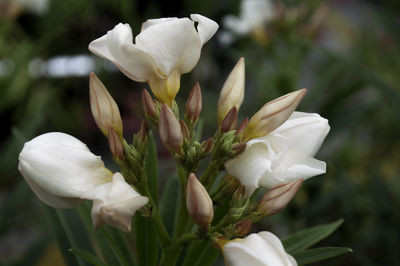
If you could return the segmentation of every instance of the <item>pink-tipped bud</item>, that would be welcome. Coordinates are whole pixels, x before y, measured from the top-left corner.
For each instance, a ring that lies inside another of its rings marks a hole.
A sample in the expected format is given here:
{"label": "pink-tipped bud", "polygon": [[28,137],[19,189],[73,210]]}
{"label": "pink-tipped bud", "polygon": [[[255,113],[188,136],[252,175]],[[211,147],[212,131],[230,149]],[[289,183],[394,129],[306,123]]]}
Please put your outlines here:
{"label": "pink-tipped bud", "polygon": [[190,133],[188,127],[187,127],[185,122],[182,120],[179,121],[181,127],[182,133],[184,139],[190,139]]}
{"label": "pink-tipped bud", "polygon": [[244,58],[240,58],[226,80],[221,91],[218,102],[218,112],[217,110],[218,118],[218,122],[221,123],[231,109],[235,106],[238,111],[244,99],[245,75],[245,67]]}
{"label": "pink-tipped bud", "polygon": [[220,125],[221,131],[226,133],[227,132],[236,128],[238,120],[238,115],[237,108],[235,107],[233,107],[228,113]]}
{"label": "pink-tipped bud", "polygon": [[155,104],[151,96],[146,89],[143,89],[142,92],[141,96],[142,104],[145,115],[149,117],[154,119],[157,118],[157,109]]}
{"label": "pink-tipped bud", "polygon": [[280,185],[272,189],[266,193],[257,205],[255,209],[259,212],[264,216],[270,216],[280,211],[286,207],[286,206],[295,195],[300,188],[304,180],[303,179],[299,179],[292,182]]}
{"label": "pink-tipped bud", "polygon": [[235,229],[236,235],[241,236],[243,236],[247,234],[250,230],[252,225],[252,221],[250,219],[247,219],[239,221],[235,224]]}
{"label": "pink-tipped bud", "polygon": [[213,146],[213,138],[210,137],[210,138],[205,141],[202,142],[201,145],[200,149],[201,153],[205,154],[209,154],[212,150]]}
{"label": "pink-tipped bud", "polygon": [[211,199],[207,191],[203,186],[194,173],[189,174],[189,175],[186,187],[186,205],[188,212],[191,217],[199,226],[202,230],[206,231],[209,227],[214,215],[213,208],[213,204]]}
{"label": "pink-tipped bud", "polygon": [[108,137],[108,143],[110,151],[113,157],[122,160],[124,159],[124,152],[122,144],[120,139],[118,135],[113,129],[114,128],[109,128]]}
{"label": "pink-tipped bud", "polygon": [[97,125],[104,135],[108,136],[109,129],[111,128],[117,133],[120,138],[122,138],[122,133],[123,129],[122,122],[119,110],[117,105],[114,100],[98,77],[92,72],[89,79],[89,87],[90,105],[93,117]]}
{"label": "pink-tipped bud", "polygon": [[235,156],[240,155],[246,148],[246,143],[238,143],[232,146],[232,150]]}
{"label": "pink-tipped bud", "polygon": [[248,117],[246,117],[238,126],[236,130],[236,133],[235,134],[237,135],[243,132],[245,128],[246,128],[249,121]]}
{"label": "pink-tipped bud", "polygon": [[187,120],[193,123],[197,121],[200,115],[200,113],[202,109],[202,97],[201,90],[200,86],[198,82],[196,82],[190,94],[186,104],[186,113],[185,115]]}
{"label": "pink-tipped bud", "polygon": [[175,151],[176,152],[180,151],[181,147],[183,143],[183,137],[180,124],[176,117],[170,108],[164,103],[161,108],[159,122],[159,132],[161,140],[165,146],[171,151]]}
{"label": "pink-tipped bud", "polygon": [[142,140],[143,144],[145,142],[148,140],[148,128],[146,122],[146,120],[144,119],[142,119],[140,128],[139,129],[138,136],[141,142]]}
{"label": "pink-tipped bud", "polygon": [[285,95],[265,104],[250,120],[248,124],[243,133],[243,138],[247,141],[256,138],[264,136],[276,129],[286,121],[298,106],[307,91],[306,89],[302,89]]}

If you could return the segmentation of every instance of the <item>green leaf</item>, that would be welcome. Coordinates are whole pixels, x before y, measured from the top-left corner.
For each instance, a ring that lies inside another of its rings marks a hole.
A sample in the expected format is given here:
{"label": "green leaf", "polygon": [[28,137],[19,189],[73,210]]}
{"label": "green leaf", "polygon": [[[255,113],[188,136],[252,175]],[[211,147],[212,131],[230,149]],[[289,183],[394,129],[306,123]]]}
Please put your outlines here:
{"label": "green leaf", "polygon": [[[134,259],[132,255],[132,251],[129,247],[125,235],[121,232],[116,229],[113,229],[105,225],[101,226],[96,232],[92,225],[91,217],[89,207],[87,204],[83,204],[77,207],[78,212],[81,218],[84,222],[86,228],[94,243],[97,244],[100,250],[99,252],[105,260],[108,265],[116,265],[117,262],[121,265],[135,265]],[[113,252],[114,253],[110,253],[110,247]],[[97,251],[99,249],[93,249]]]}
{"label": "green leaf", "polygon": [[292,253],[293,257],[294,257],[299,265],[304,265],[334,257],[347,253],[352,252],[352,249],[345,247],[322,247],[320,248],[316,248],[302,251],[294,253]]}
{"label": "green leaf", "polygon": [[146,169],[148,186],[153,199],[157,206],[158,206],[158,177],[159,179],[158,172],[158,167],[157,148],[155,142],[154,137],[152,133],[149,134],[148,150],[147,157],[146,155],[145,162],[146,162],[145,167]]}
{"label": "green leaf", "polygon": [[287,252],[292,253],[304,250],[325,238],[331,234],[343,223],[343,219],[338,220],[338,221],[327,224],[317,226],[301,231],[295,233],[282,240],[282,242]]}
{"label": "green leaf", "polygon": [[157,265],[159,249],[158,236],[154,227],[153,228],[153,223],[149,217],[143,217],[138,214],[134,216],[134,227],[135,229],[134,234],[135,238],[136,248],[137,261],[139,266],[155,266]]}
{"label": "green leaf", "polygon": [[68,250],[86,261],[96,266],[105,266],[105,264],[95,256],[89,252],[88,252],[84,250],[75,248],[72,248]]}
{"label": "green leaf", "polygon": [[173,229],[175,221],[175,218],[179,204],[180,192],[178,179],[177,175],[174,175],[169,178],[164,187],[162,198],[160,204],[160,209],[159,207],[161,217],[168,232],[172,234]]}

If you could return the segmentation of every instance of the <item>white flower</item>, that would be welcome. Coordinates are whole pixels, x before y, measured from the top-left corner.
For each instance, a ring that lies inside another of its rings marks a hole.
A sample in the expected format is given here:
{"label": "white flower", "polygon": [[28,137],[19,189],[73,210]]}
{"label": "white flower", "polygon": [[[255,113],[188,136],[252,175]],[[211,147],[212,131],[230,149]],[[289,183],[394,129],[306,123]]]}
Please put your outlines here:
{"label": "white flower", "polygon": [[[61,208],[71,208],[79,204],[85,199],[94,200],[92,216],[95,227],[98,222],[101,215],[103,221],[115,227],[126,228],[126,216],[130,215],[129,220],[137,209],[143,206],[147,203],[147,198],[141,196],[131,187],[127,184],[119,173],[114,174],[105,167],[100,157],[95,155],[90,152],[86,145],[77,139],[67,134],[56,132],[41,135],[33,139],[25,144],[19,156],[19,163],[18,168],[26,181],[37,196],[44,202],[52,207]],[[124,194],[114,195],[121,190]],[[117,217],[123,217],[117,221]]]}
{"label": "white flower", "polygon": [[274,18],[275,14],[274,7],[272,1],[268,0],[242,0],[240,7],[240,13],[238,17],[231,15],[225,16],[223,19],[223,23],[225,27],[234,33],[240,35],[244,35],[250,33],[251,31],[258,30],[264,26],[268,22]]}
{"label": "white flower", "polygon": [[[209,40],[215,33],[218,27],[217,23],[203,16],[196,14],[192,14],[191,19],[185,18],[164,18],[147,20],[142,26],[140,34],[135,37],[135,43],[133,43],[133,38],[132,31],[129,25],[120,23],[105,35],[95,40],[89,44],[89,50],[95,54],[111,61],[127,76],[133,80],[141,82],[148,82],[155,96],[161,101],[170,105],[179,89],[180,83],[180,75],[191,71],[198,62],[203,44]],[[195,28],[195,22],[199,24]]]}
{"label": "white flower", "polygon": [[285,252],[284,248],[280,240],[273,234],[265,231],[255,234],[251,234],[243,239],[234,239],[223,246],[223,254],[227,265],[232,266],[283,266],[294,266],[298,264],[291,255]]}
{"label": "white flower", "polygon": [[93,223],[96,230],[103,222],[127,232],[131,231],[131,219],[134,213],[148,202],[148,198],[142,196],[134,190],[130,185],[126,183],[123,177],[120,173],[115,173],[113,177],[113,181],[110,183],[103,184],[95,188],[84,193],[84,198],[93,200],[92,215]]}
{"label": "white flower", "polygon": [[265,136],[247,141],[246,150],[239,156],[224,163],[228,173],[238,178],[242,184],[246,186],[246,195],[249,196],[260,186],[270,189],[279,185],[293,181],[300,178],[305,179],[322,174],[326,172],[326,163],[313,158],[329,131],[328,121],[317,114],[312,114],[300,112],[294,112],[289,119],[274,131]]}

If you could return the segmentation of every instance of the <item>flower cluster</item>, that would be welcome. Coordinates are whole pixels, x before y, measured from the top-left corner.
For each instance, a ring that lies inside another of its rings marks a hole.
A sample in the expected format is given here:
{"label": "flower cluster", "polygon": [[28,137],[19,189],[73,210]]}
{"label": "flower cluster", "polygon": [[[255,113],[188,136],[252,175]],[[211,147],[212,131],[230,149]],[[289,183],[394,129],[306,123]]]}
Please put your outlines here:
{"label": "flower cluster", "polygon": [[[124,139],[122,122],[117,104],[101,81],[93,72],[90,76],[89,84],[91,112],[100,131],[107,137],[111,155],[121,171],[114,174],[107,169],[100,158],[91,153],[84,143],[67,134],[55,132],[41,135],[26,143],[19,157],[19,170],[38,198],[50,206],[58,208],[71,208],[87,200],[93,201],[91,214],[94,228],[98,228],[104,223],[127,232],[131,231],[131,218],[138,210],[140,215],[150,218],[159,235],[163,250],[160,265],[175,265],[183,246],[195,241],[208,239],[222,251],[227,265],[297,265],[295,259],[285,251],[279,239],[270,232],[261,232],[241,238],[249,232],[252,224],[285,208],[307,178],[325,173],[325,163],[314,158],[329,130],[328,121],[317,114],[294,112],[306,93],[306,89],[297,90],[267,103],[249,119],[238,122],[238,111],[244,99],[245,83],[245,62],[241,57],[223,85],[218,102],[218,127],[213,137],[202,141],[197,138],[197,127],[202,106],[202,97],[199,83],[194,84],[181,118],[175,98],[180,88],[180,76],[192,70],[198,62],[202,46],[213,36],[219,26],[215,22],[201,15],[191,15],[191,19],[185,18],[152,19],[143,23],[140,34],[133,40],[131,28],[126,24],[120,24],[89,44],[89,51],[112,62],[128,77],[135,81],[148,83],[155,98],[145,89],[142,93],[142,104],[145,115],[140,128],[130,144]],[[169,151],[177,166],[181,193],[181,206],[173,234],[168,233],[159,214],[155,197],[149,189],[145,164],[151,130],[158,131],[162,143]],[[198,166],[205,157],[210,161],[205,171]],[[251,196],[264,191],[260,187],[268,190],[260,200]],[[222,218],[213,214],[220,206],[224,206]]]}

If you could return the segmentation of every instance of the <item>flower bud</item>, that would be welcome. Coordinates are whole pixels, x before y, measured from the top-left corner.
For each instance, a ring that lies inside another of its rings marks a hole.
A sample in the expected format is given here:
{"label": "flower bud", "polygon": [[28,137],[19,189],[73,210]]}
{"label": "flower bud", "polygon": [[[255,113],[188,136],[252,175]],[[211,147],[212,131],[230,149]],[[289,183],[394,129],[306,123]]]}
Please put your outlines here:
{"label": "flower bud", "polygon": [[236,133],[235,134],[237,135],[243,132],[245,128],[246,128],[249,121],[248,117],[246,117],[238,126],[236,130]]}
{"label": "flower bud", "polygon": [[114,128],[110,128],[108,134],[108,143],[110,151],[113,157],[118,159],[123,160],[124,156],[124,153],[122,144],[120,139],[117,134],[113,129]]}
{"label": "flower bud", "polygon": [[190,139],[190,133],[188,127],[187,127],[185,122],[182,120],[180,120],[179,123],[181,127],[182,133],[184,139]]}
{"label": "flower bud", "polygon": [[207,230],[213,218],[214,213],[213,212],[213,204],[211,199],[205,188],[203,186],[198,180],[195,174],[191,173],[188,178],[186,189],[186,206],[189,214],[192,218],[199,226],[203,230]]}
{"label": "flower bud", "polygon": [[238,143],[232,146],[232,152],[233,152],[235,156],[240,155],[246,148],[246,143]]}
{"label": "flower bud", "polygon": [[151,96],[147,91],[148,90],[143,89],[142,92],[141,96],[142,104],[145,115],[149,117],[149,118],[156,119],[158,115],[157,114],[157,109],[155,104]]}
{"label": "flower bud", "polygon": [[252,225],[252,221],[250,219],[246,219],[244,220],[238,221],[235,225],[235,229],[236,235],[241,236],[246,235],[250,230]]}
{"label": "flower bud", "polygon": [[303,89],[287,94],[265,104],[250,120],[243,134],[244,140],[248,140],[264,136],[271,132],[277,128],[287,120],[299,104],[307,91],[306,89]]}
{"label": "flower bud", "polygon": [[146,120],[144,119],[142,119],[140,128],[138,134],[139,140],[144,143],[146,143],[148,139],[148,128],[146,122]]}
{"label": "flower bud", "polygon": [[242,56],[239,60],[225,82],[221,91],[218,102],[218,122],[221,123],[231,109],[235,106],[238,111],[244,99],[245,74],[245,68],[244,59]]}
{"label": "flower bud", "polygon": [[201,145],[200,149],[201,153],[205,155],[209,154],[212,150],[213,146],[213,138],[210,137],[210,138],[205,141],[202,142]]}
{"label": "flower bud", "polygon": [[186,113],[185,115],[186,119],[192,123],[196,122],[198,120],[200,113],[202,109],[202,97],[201,90],[200,86],[198,82],[196,82],[190,94],[186,104]]}
{"label": "flower bud", "polygon": [[176,117],[170,108],[164,103],[161,108],[160,116],[159,121],[159,129],[160,137],[165,147],[172,151],[176,152],[180,150],[183,143],[183,136],[181,131],[181,127]]}
{"label": "flower bud", "polygon": [[123,129],[122,122],[119,110],[117,105],[103,84],[97,76],[92,72],[89,79],[89,87],[90,103],[92,114],[97,125],[104,135],[108,136],[109,128],[113,128],[120,138],[122,138],[122,133]]}
{"label": "flower bud", "polygon": [[259,212],[264,216],[270,216],[280,211],[286,207],[286,206],[295,195],[300,188],[304,180],[303,179],[299,179],[292,182],[280,185],[272,189],[266,193],[257,205],[255,209]]}
{"label": "flower bud", "polygon": [[237,108],[235,107],[233,107],[228,113],[221,123],[220,125],[221,131],[226,133],[227,132],[236,128],[238,119],[238,115]]}

